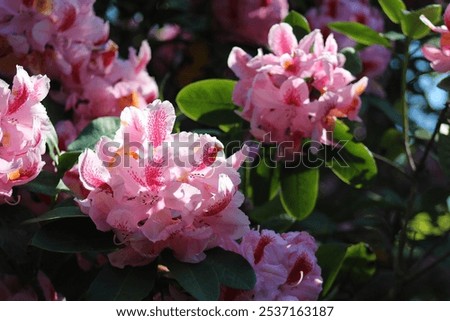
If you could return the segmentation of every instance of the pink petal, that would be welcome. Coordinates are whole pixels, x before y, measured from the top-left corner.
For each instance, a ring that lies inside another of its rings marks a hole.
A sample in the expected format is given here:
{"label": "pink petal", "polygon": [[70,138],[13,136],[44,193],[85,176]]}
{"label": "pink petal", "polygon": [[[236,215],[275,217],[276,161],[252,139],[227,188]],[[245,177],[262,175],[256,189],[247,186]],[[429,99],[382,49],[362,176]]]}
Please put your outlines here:
{"label": "pink petal", "polygon": [[80,178],[85,188],[93,190],[100,187],[104,185],[108,182],[110,178],[110,174],[96,154],[90,149],[86,149],[79,157],[79,168]]}
{"label": "pink petal", "polygon": [[272,27],[269,32],[269,36],[268,41],[270,49],[277,55],[281,55],[285,53],[291,54],[294,49],[297,45],[297,40],[294,34],[293,35],[293,30],[291,26],[285,23],[281,23],[273,26]]}
{"label": "pink petal", "polygon": [[228,66],[235,74],[239,78],[247,78],[252,77],[256,72],[246,64],[251,60],[251,56],[242,49],[238,47],[234,47],[231,51],[228,60]]}
{"label": "pink petal", "polygon": [[149,106],[149,111],[146,122],[146,134],[148,141],[152,143],[154,147],[159,147],[162,143],[171,132],[173,128],[175,121],[175,112],[173,106],[170,102],[166,101],[162,102],[160,100],[156,100],[151,104]]}
{"label": "pink petal", "polygon": [[25,70],[20,66],[16,66],[17,72],[15,77],[14,77],[11,96],[9,98],[9,105],[7,115],[10,115],[18,111],[20,107],[22,107],[29,97],[30,93],[31,81],[29,76]]}

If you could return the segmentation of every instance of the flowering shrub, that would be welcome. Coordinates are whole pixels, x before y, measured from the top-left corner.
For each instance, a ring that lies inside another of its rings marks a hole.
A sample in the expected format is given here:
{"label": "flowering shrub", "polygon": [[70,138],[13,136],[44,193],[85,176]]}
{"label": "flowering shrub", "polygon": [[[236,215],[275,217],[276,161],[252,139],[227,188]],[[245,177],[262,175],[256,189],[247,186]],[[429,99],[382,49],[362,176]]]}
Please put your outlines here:
{"label": "flowering shrub", "polygon": [[282,142],[293,141],[297,151],[306,137],[329,145],[328,131],[333,130],[336,117],[347,117],[352,120],[357,120],[361,102],[359,97],[365,90],[368,78],[363,78],[355,83],[351,82],[356,79],[344,67],[345,57],[337,52],[337,44],[331,34],[325,42],[320,31],[315,30],[298,42],[293,33],[292,27],[285,23],[272,26],[268,35],[269,46],[273,54],[259,54],[253,59],[240,48],[233,49],[228,60],[229,66],[239,78],[233,93],[233,102],[243,107],[242,117],[250,122],[251,132],[255,138],[264,142]]}
{"label": "flowering shrub", "polygon": [[444,19],[445,25],[440,27],[436,27],[429,19],[424,16],[421,17],[422,21],[434,31],[441,34],[440,45],[440,49],[435,47],[431,45],[425,45],[422,50],[424,55],[427,59],[431,61],[431,67],[435,70],[439,72],[448,72],[450,69],[450,33],[449,29],[450,25],[450,10],[448,7],[444,15]]}
{"label": "flowering shrub", "polygon": [[54,93],[56,99],[65,104],[66,109],[74,109],[74,119],[80,132],[89,121],[98,117],[112,115],[118,116],[123,108],[130,105],[142,107],[156,98],[158,90],[154,79],[149,76],[145,68],[151,58],[150,46],[144,41],[137,56],[134,49],[130,48],[128,60],[118,59],[118,46],[109,37],[109,25],[94,14],[93,7],[94,1],[73,1],[63,0],[47,1],[5,1],[0,12],[0,38],[7,54],[11,51],[23,65],[37,73],[44,73],[62,82],[62,90]]}
{"label": "flowering shrub", "polygon": [[[324,0],[320,7],[310,9],[305,15],[310,23],[312,28],[316,28],[321,29],[324,35],[328,35],[331,31],[328,27],[328,23],[339,21],[357,22],[368,26],[378,32],[384,32],[384,20],[380,11],[376,8],[370,5],[369,0],[360,0],[356,1],[350,0]],[[363,69],[363,74],[369,77],[374,78],[383,74],[390,60],[391,55],[388,49],[380,45],[374,45],[363,49],[360,52]],[[351,47],[355,46],[356,42],[342,34],[337,33],[335,37],[340,48]]]}
{"label": "flowering shrub", "polygon": [[450,298],[449,269],[450,246],[447,241],[450,231],[449,187],[450,163],[450,118],[448,101],[450,61],[450,8],[441,1],[365,0],[243,1],[170,0],[144,1],[97,0],[6,0],[0,2],[0,77],[0,153],[0,300],[421,300]]}
{"label": "flowering shrub", "polygon": [[255,271],[257,280],[255,287],[252,291],[237,291],[227,288],[223,290],[223,296],[225,300],[248,300],[248,299],[269,301],[280,300],[317,300],[322,288],[322,281],[320,268],[317,264],[315,254],[317,247],[314,239],[307,232],[294,232],[284,233],[280,235],[270,230],[262,230],[261,232],[253,231],[246,233],[241,242],[229,244],[227,248],[244,256],[252,265]]}
{"label": "flowering shrub", "polygon": [[114,230],[117,243],[123,244],[124,248],[109,255],[111,263],[115,266],[122,267],[126,265],[144,265],[152,261],[166,248],[172,249],[176,257],[185,262],[197,262],[205,258],[204,250],[217,246],[228,240],[240,239],[248,230],[249,220],[239,208],[243,201],[243,195],[237,190],[240,180],[237,169],[244,159],[240,152],[226,160],[223,155],[223,145],[214,137],[183,132],[176,134],[171,134],[175,119],[174,107],[169,102],[156,100],[145,109],[125,108],[121,115],[121,126],[112,142],[106,138],[99,141],[95,153],[89,150],[80,155],[79,166],[80,178],[85,188],[91,191],[86,199],[80,202],[81,209],[90,216],[100,231]]}
{"label": "flowering shrub", "polygon": [[34,179],[40,172],[44,164],[42,157],[45,151],[45,142],[50,130],[50,123],[45,109],[41,102],[47,94],[49,89],[49,79],[45,76],[29,76],[23,68],[18,66],[11,90],[5,82],[1,81],[0,104],[0,135],[1,139],[0,158],[1,165],[0,178],[0,202],[8,201],[12,196],[12,190],[14,186],[22,185]]}

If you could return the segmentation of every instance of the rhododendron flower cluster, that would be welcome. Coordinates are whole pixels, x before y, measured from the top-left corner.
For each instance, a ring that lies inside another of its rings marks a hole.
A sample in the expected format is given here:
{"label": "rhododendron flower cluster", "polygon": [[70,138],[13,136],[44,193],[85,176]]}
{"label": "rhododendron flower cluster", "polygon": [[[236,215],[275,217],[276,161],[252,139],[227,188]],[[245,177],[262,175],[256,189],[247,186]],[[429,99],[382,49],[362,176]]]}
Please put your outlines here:
{"label": "rhododendron flower cluster", "polygon": [[109,255],[110,263],[121,268],[126,265],[143,265],[153,260],[166,248],[172,249],[178,259],[188,262],[199,262],[205,257],[204,250],[218,246],[224,242],[241,238],[249,229],[249,220],[239,208],[245,197],[237,190],[240,179],[237,169],[246,158],[241,150],[227,159],[223,156],[223,145],[214,137],[185,132],[171,134],[175,119],[174,109],[171,103],[157,100],[146,108],[140,109],[132,107],[125,108],[121,114],[121,126],[113,140],[105,137],[100,140],[94,151],[88,149],[79,157],[79,173],[84,186],[89,192],[87,198],[79,201],[82,210],[89,215],[100,231],[112,230],[115,234],[116,242],[122,245],[121,249]]}
{"label": "rhododendron flower cluster", "polygon": [[226,40],[249,43],[262,46],[267,44],[267,34],[270,28],[274,24],[279,23],[288,15],[289,5],[287,0],[247,0],[243,1],[231,0],[213,0],[212,5],[213,15],[223,33],[223,38]]}
{"label": "rhododendron flower cluster", "polygon": [[248,260],[256,272],[256,285],[252,291],[242,291],[229,288],[224,288],[222,292],[222,299],[227,300],[265,300],[269,301],[276,300],[316,300],[322,289],[321,269],[318,265],[315,254],[317,247],[314,239],[307,232],[291,232],[279,234],[269,230],[250,231],[243,237],[240,243],[234,242],[226,245],[225,249],[238,253]]}
{"label": "rhododendron flower cluster", "polygon": [[435,70],[439,72],[446,72],[450,71],[450,10],[450,6],[448,6],[444,14],[444,21],[445,25],[438,27],[432,24],[425,16],[421,16],[421,20],[434,31],[441,34],[440,45],[440,49],[432,45],[423,45],[422,51],[424,55],[431,63],[431,67]]}
{"label": "rhododendron flower cluster", "polygon": [[[312,28],[319,28],[325,36],[330,34],[329,23],[339,21],[354,22],[358,22],[367,26],[378,32],[384,32],[384,21],[383,17],[378,9],[370,5],[369,0],[324,0],[320,6],[311,9],[305,14]],[[386,69],[391,57],[390,51],[385,47],[378,45],[373,45],[361,50],[360,54],[363,65],[363,74],[369,77],[373,77],[380,76]],[[354,47],[357,43],[342,34],[335,34],[335,38],[340,48],[349,47]]]}
{"label": "rhododendron flower cluster", "polygon": [[56,292],[47,276],[40,270],[37,275],[37,282],[40,288],[40,291],[43,297],[41,299],[37,294],[35,289],[30,285],[25,285],[21,282],[17,276],[11,275],[0,275],[0,301],[36,301],[42,299],[49,301],[53,301],[62,300],[63,298]]}
{"label": "rhododendron flower cluster", "polygon": [[45,151],[45,142],[51,127],[45,108],[41,103],[49,91],[49,78],[40,75],[30,77],[22,67],[18,66],[11,90],[6,82],[0,81],[0,203],[7,201],[12,197],[12,187],[22,185],[34,179],[40,172],[44,164],[42,157]]}
{"label": "rhododendron flower cluster", "polygon": [[330,143],[328,132],[334,128],[336,118],[348,118],[352,120],[359,120],[358,113],[361,103],[360,96],[368,85],[366,76],[356,82],[354,76],[344,68],[345,57],[337,52],[338,47],[331,33],[325,41],[320,31],[315,30],[298,42],[293,33],[292,27],[285,23],[273,25],[269,33],[269,46],[272,53],[264,54],[260,51],[257,56],[252,57],[239,47],[233,48],[228,59],[228,64],[239,79],[233,93],[233,102],[243,107],[242,117],[251,123],[251,132],[257,139],[267,143],[293,142],[294,150],[298,149],[304,138],[310,138],[326,144]]}
{"label": "rhododendron flower cluster", "polygon": [[142,107],[157,98],[157,84],[148,74],[145,67],[151,59],[150,48],[147,42],[143,41],[138,56],[133,48],[131,49],[127,60],[118,58],[118,46],[109,39],[109,25],[94,14],[93,7],[94,0],[81,0],[71,1],[67,0],[19,1],[7,0],[0,5],[0,57],[12,54],[18,58],[21,63],[35,73],[45,73],[52,79],[59,80],[62,85],[62,90],[52,96],[75,111],[75,120],[79,131],[91,120],[104,115],[118,115],[125,106],[133,105]]}

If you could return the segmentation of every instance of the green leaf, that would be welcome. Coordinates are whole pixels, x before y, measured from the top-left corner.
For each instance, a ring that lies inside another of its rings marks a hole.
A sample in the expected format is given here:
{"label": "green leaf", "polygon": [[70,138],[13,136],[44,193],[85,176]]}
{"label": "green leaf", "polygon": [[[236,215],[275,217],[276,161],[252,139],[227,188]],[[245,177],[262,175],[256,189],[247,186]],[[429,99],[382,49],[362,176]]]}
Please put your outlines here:
{"label": "green leaf", "polygon": [[279,196],[277,196],[272,200],[260,206],[256,207],[248,214],[251,220],[257,223],[262,228],[269,229],[273,230],[277,232],[283,232],[289,229],[295,222],[295,220],[292,216],[288,215],[284,209]]}
{"label": "green leaf", "polygon": [[357,75],[361,73],[363,69],[362,62],[359,55],[354,48],[350,47],[346,47],[341,50],[341,52],[346,58],[344,68],[349,71],[354,75]]}
{"label": "green leaf", "polygon": [[47,145],[49,155],[53,161],[57,164],[58,162],[58,155],[60,154],[58,138],[56,131],[53,125],[54,124],[48,124],[50,131],[47,137],[46,143]]}
{"label": "green leaf", "polygon": [[58,193],[57,187],[60,180],[58,176],[54,173],[46,171],[42,171],[35,179],[24,185],[28,190],[35,193],[42,194],[50,196],[54,196]]}
{"label": "green leaf", "polygon": [[276,167],[277,165],[267,157],[263,156],[254,161],[258,162],[255,166],[250,169],[250,185],[252,189],[252,199],[255,206],[261,205],[274,198],[277,194],[279,190],[280,185],[279,176],[279,169]]}
{"label": "green leaf", "polygon": [[204,261],[194,264],[177,261],[170,252],[164,251],[162,255],[165,265],[169,268],[170,274],[180,285],[185,290],[198,300],[205,301],[213,301],[218,300],[220,292],[220,282],[217,274],[213,266]]}
{"label": "green leaf", "polygon": [[145,299],[154,288],[156,276],[156,264],[146,265],[148,266],[136,267],[126,267],[122,269],[115,268],[108,265],[104,266],[90,286],[86,294],[86,299],[93,301],[139,301]]}
{"label": "green leaf", "polygon": [[59,176],[62,177],[66,171],[70,170],[77,162],[80,154],[81,154],[81,151],[68,151],[70,152],[65,152],[60,155],[59,155],[57,168]]}
{"label": "green leaf", "polygon": [[93,148],[103,135],[112,138],[120,126],[120,119],[116,117],[101,117],[92,121],[80,134],[77,139],[68,146],[68,151],[81,151],[87,148]]}
{"label": "green leaf", "polygon": [[390,128],[384,132],[381,137],[379,141],[379,145],[382,155],[386,157],[391,160],[395,160],[400,155],[404,153],[403,140],[403,136],[401,132],[394,128]]}
{"label": "green leaf", "polygon": [[232,97],[233,90],[236,83],[235,81],[223,79],[208,79],[192,83],[182,89],[178,94],[176,98],[177,105],[184,114],[191,119],[208,126],[218,127],[227,132],[242,120],[234,111],[237,107],[233,104]]}
{"label": "green leaf", "polygon": [[82,213],[79,207],[71,206],[69,207],[59,207],[55,208],[44,214],[32,219],[26,221],[23,223],[35,223],[40,222],[57,220],[61,219],[81,217],[88,217],[86,214]]}
{"label": "green leaf", "polygon": [[321,245],[317,251],[316,256],[318,261],[318,265],[321,267],[322,271],[323,285],[322,296],[326,296],[333,284],[341,268],[344,261],[347,248],[347,245],[339,243],[333,243],[329,244],[325,244]]}
{"label": "green leaf", "polygon": [[47,224],[37,231],[32,240],[31,245],[52,252],[68,253],[91,252],[105,252],[113,250],[117,248],[113,243],[113,234],[109,232],[107,233],[98,231],[92,221],[79,218],[69,218],[60,220]]}
{"label": "green leaf", "polygon": [[376,255],[369,248],[366,244],[361,242],[357,244],[352,245],[347,248],[344,262],[342,268],[341,273],[347,276],[349,278],[346,280],[351,280],[355,284],[363,284],[367,282],[374,274],[376,270],[375,262],[376,260]]}
{"label": "green leaf", "polygon": [[284,18],[283,22],[288,23],[293,29],[293,31],[298,40],[302,38],[306,35],[311,32],[311,29],[309,24],[306,18],[301,14],[295,11],[290,11],[288,15]]}
{"label": "green leaf", "polygon": [[318,194],[319,172],[318,168],[306,168],[302,166],[298,166],[295,168],[283,168],[281,171],[281,201],[284,208],[290,216],[298,220],[302,220],[311,214],[315,206]]}
{"label": "green leaf", "polygon": [[442,13],[442,9],[441,5],[429,5],[423,8],[416,11],[406,13],[403,17],[401,21],[401,28],[403,33],[407,36],[414,39],[420,39],[424,37],[431,31],[429,27],[424,24],[420,19],[420,16],[423,15],[427,17],[433,24],[437,24],[440,21]]}
{"label": "green leaf", "polygon": [[353,141],[355,140],[349,129],[344,123],[338,120],[336,123],[333,135],[333,139],[337,146],[332,147],[332,150],[327,149],[326,162],[326,166],[330,168],[342,181],[357,188],[361,188],[377,174],[377,166],[372,154],[368,148],[362,143]]}
{"label": "green leaf", "polygon": [[220,248],[216,248],[206,252],[207,258],[206,256],[205,262],[211,266],[215,272],[218,278],[220,283],[227,286],[235,289],[250,290],[254,288],[256,281],[256,275],[248,261],[240,255],[236,253],[224,250]]}
{"label": "green leaf", "polygon": [[389,31],[383,34],[385,38],[389,39],[391,41],[396,41],[403,40],[407,37],[401,33],[393,31]]}
{"label": "green leaf", "polygon": [[376,255],[370,250],[366,244],[361,242],[350,246],[340,243],[334,243],[324,244],[320,246],[316,254],[318,261],[318,263],[322,270],[323,284],[322,297],[326,296],[340,275],[345,275],[344,279],[348,282],[350,280],[356,283],[364,283],[375,273],[376,269],[375,265]]}
{"label": "green leaf", "polygon": [[363,24],[356,22],[333,22],[328,24],[329,28],[335,31],[343,34],[355,41],[359,43],[367,46],[376,45],[381,45],[387,47],[391,47],[390,41],[381,34],[369,27]]}
{"label": "green leaf", "polygon": [[406,6],[402,0],[378,0],[379,3],[381,7],[384,12],[389,18],[391,21],[397,24],[401,21],[404,15],[403,11],[407,10],[406,9]]}

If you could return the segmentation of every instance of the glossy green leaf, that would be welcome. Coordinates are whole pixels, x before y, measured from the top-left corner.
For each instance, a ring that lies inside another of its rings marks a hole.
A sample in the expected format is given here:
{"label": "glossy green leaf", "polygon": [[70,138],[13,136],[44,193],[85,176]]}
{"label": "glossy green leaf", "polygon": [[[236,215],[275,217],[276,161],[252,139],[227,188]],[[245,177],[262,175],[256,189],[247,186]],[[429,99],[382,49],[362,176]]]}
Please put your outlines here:
{"label": "glossy green leaf", "polygon": [[59,156],[58,166],[57,167],[58,173],[61,177],[68,170],[70,169],[77,163],[79,155],[81,154],[81,151],[68,151],[70,152],[65,152],[60,155]]}
{"label": "glossy green leaf", "polygon": [[283,206],[287,213],[297,220],[301,220],[307,217],[313,210],[315,206],[318,194],[319,176],[319,170],[316,168],[306,168],[302,166],[299,166],[295,168],[285,168],[281,170],[281,201]]}
{"label": "glossy green leaf", "polygon": [[334,173],[337,176],[346,183],[352,185],[357,188],[361,188],[374,177],[375,177],[378,171],[376,163],[370,150],[362,143],[356,142],[348,127],[342,121],[337,121],[333,135],[333,140],[337,144],[330,149],[327,149],[326,164]]}
{"label": "glossy green leaf", "polygon": [[276,163],[272,161],[267,157],[261,157],[254,162],[255,166],[250,169],[250,184],[252,191],[252,196],[253,204],[256,206],[263,204],[272,199],[276,196],[279,190],[280,185],[279,174],[279,168],[276,167]]}
{"label": "glossy green leaf", "polygon": [[49,128],[49,133],[48,133],[46,142],[48,150],[49,155],[53,161],[58,162],[58,156],[60,153],[58,142],[58,137],[55,129],[52,123],[48,124]]}
{"label": "glossy green leaf", "polygon": [[288,15],[284,18],[283,22],[288,23],[293,29],[294,34],[298,40],[299,39],[300,39],[311,32],[311,29],[309,23],[305,17],[301,14],[295,11],[290,11]]}
{"label": "glossy green leaf", "polygon": [[204,261],[195,264],[189,263],[181,262],[174,258],[170,252],[164,251],[162,255],[165,264],[168,268],[172,277],[180,284],[180,286],[194,297],[199,300],[211,301],[218,300],[220,292],[220,283],[219,278],[214,268],[209,264]]}
{"label": "glossy green leaf", "polygon": [[93,252],[104,252],[116,249],[117,247],[113,242],[113,234],[109,232],[107,233],[98,231],[92,221],[79,218],[68,218],[61,220],[57,220],[41,227],[34,236],[32,240],[31,245],[48,251],[66,253]]}
{"label": "glossy green leaf", "polygon": [[282,204],[279,196],[266,203],[256,207],[248,214],[251,220],[257,223],[262,228],[269,229],[273,230],[277,232],[283,232],[287,230],[294,224],[296,220],[291,216],[287,214]]}
{"label": "glossy green leaf", "polygon": [[220,248],[216,248],[206,252],[206,256],[205,263],[209,264],[214,270],[218,278],[220,283],[227,286],[235,289],[250,290],[254,288],[256,281],[256,277],[252,267],[247,260],[240,255],[236,253],[224,250]]}
{"label": "glossy green leaf", "polygon": [[389,31],[383,34],[383,36],[389,40],[392,41],[398,41],[403,40],[407,37],[401,33],[393,31]]}
{"label": "glossy green leaf", "polygon": [[120,126],[120,119],[116,117],[101,117],[92,121],[80,134],[77,139],[68,146],[68,151],[81,151],[87,148],[93,148],[103,135],[112,138]]}
{"label": "glossy green leaf", "polygon": [[232,97],[233,90],[236,83],[235,81],[223,79],[208,79],[192,83],[182,89],[178,94],[176,98],[177,105],[184,114],[191,119],[198,122],[209,126],[218,127],[225,131],[228,131],[237,124],[241,122],[240,117],[234,112],[237,107],[233,104]]}
{"label": "glossy green leaf", "polygon": [[390,41],[381,34],[367,26],[363,24],[356,22],[333,22],[328,24],[329,28],[334,31],[339,32],[343,34],[357,42],[363,45],[369,46],[374,45],[381,45],[387,47],[391,47]]}
{"label": "glossy green leaf", "polygon": [[322,276],[324,281],[321,295],[326,297],[340,275],[344,275],[344,279],[348,282],[350,280],[356,283],[366,282],[369,278],[373,276],[376,270],[375,263],[376,259],[376,255],[370,250],[366,244],[361,242],[353,245],[347,245],[340,243],[336,243],[324,244],[320,246],[316,254],[319,266],[321,266],[322,272]]}
{"label": "glossy green leaf", "polygon": [[373,276],[376,271],[375,260],[376,262],[376,255],[369,248],[366,244],[361,242],[362,243],[355,244],[348,247],[346,251],[345,259],[343,264],[341,273],[346,276],[350,280],[356,284],[364,284]]}
{"label": "glossy green leaf", "polygon": [[403,33],[411,38],[416,39],[420,39],[424,37],[431,31],[429,27],[424,24],[420,19],[420,16],[423,15],[427,17],[433,24],[437,24],[441,19],[442,13],[442,9],[441,5],[429,5],[425,7],[416,11],[406,13],[403,17],[401,21],[401,28]]}
{"label": "glossy green leaf", "polygon": [[341,268],[344,261],[347,249],[347,245],[339,243],[333,243],[329,244],[325,244],[321,245],[317,251],[316,256],[318,260],[318,265],[322,268],[323,288],[321,295],[326,296],[333,284]]}
{"label": "glossy green leaf", "polygon": [[47,221],[51,221],[70,218],[83,217],[87,218],[88,216],[86,214],[82,213],[79,207],[71,206],[67,207],[58,207],[53,209],[48,212],[37,217],[26,221],[26,222],[23,223],[34,223]]}
{"label": "glossy green leaf", "polygon": [[94,280],[86,293],[86,299],[93,301],[140,301],[147,297],[152,290],[155,284],[156,274],[156,264],[152,264],[147,266],[137,267],[127,267],[120,269],[105,265]]}
{"label": "glossy green leaf", "polygon": [[361,73],[363,69],[362,62],[358,53],[354,48],[350,47],[346,47],[341,50],[341,52],[346,58],[344,68],[352,73],[353,75],[357,75]]}
{"label": "glossy green leaf", "polygon": [[404,14],[405,13],[402,12],[406,10],[406,6],[402,0],[378,0],[379,3],[381,7],[384,12],[389,18],[391,21],[397,24],[401,21]]}

